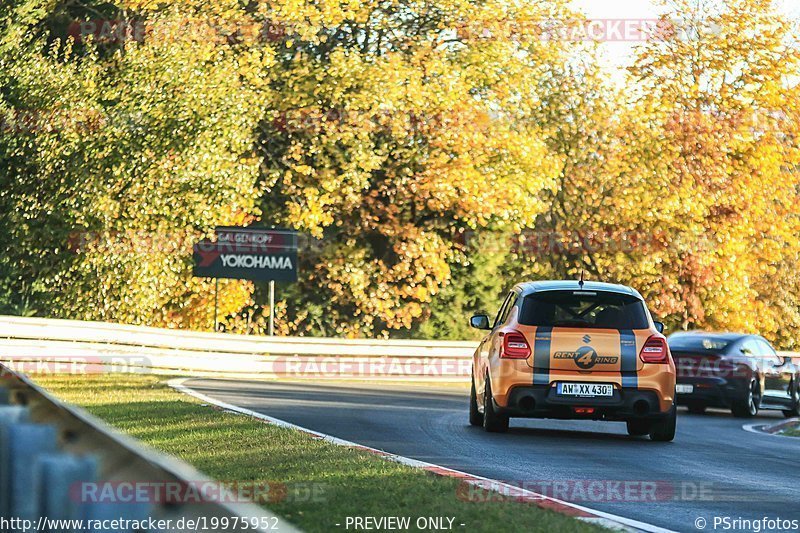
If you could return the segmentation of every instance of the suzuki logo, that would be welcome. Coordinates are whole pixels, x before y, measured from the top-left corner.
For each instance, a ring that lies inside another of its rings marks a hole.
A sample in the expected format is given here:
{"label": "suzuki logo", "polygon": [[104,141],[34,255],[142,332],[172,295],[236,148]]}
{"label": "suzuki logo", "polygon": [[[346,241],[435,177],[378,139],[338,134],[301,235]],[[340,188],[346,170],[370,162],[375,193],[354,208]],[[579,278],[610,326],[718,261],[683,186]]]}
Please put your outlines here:
{"label": "suzuki logo", "polygon": [[584,343],[588,343],[592,340],[591,339],[590,335],[586,334],[588,335],[584,335],[582,339]]}

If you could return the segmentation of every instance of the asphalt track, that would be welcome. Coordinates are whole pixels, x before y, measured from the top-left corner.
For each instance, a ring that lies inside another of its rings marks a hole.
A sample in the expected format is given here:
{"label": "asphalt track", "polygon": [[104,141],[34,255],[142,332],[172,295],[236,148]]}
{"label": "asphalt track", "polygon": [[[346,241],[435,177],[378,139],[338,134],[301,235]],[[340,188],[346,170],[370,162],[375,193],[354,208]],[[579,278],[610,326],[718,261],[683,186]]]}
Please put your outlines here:
{"label": "asphalt track", "polygon": [[714,518],[760,520],[765,519],[800,520],[800,439],[747,432],[741,428],[744,423],[767,423],[784,419],[779,412],[766,412],[751,420],[736,419],[722,410],[710,410],[706,415],[693,415],[679,409],[678,432],[674,443],[659,443],[627,436],[623,423],[605,422],[512,419],[508,434],[488,434],[467,424],[467,391],[462,388],[400,385],[327,384],[193,379],[184,385],[205,395],[314,430],[407,457],[514,484],[588,507],[678,531],[697,531],[696,519],[705,518],[706,531],[752,530],[756,528],[724,528],[724,522],[714,527]]}

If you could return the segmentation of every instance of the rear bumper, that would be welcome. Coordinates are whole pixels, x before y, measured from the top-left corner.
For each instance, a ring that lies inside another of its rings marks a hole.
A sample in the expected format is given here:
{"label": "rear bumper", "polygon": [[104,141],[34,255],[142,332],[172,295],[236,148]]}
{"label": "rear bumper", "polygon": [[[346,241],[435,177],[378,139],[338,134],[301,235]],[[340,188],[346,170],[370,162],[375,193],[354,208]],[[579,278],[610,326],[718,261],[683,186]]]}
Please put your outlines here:
{"label": "rear bumper", "polygon": [[[662,411],[659,395],[655,391],[630,388],[615,388],[612,397],[600,398],[580,398],[557,396],[555,386],[512,386],[507,396],[505,406],[496,406],[499,411],[512,417],[570,419],[622,420],[639,419],[655,419],[664,417],[669,413],[669,409]],[[588,408],[592,408],[591,412],[576,413],[575,408]]]}
{"label": "rear bumper", "polygon": [[[629,418],[635,411],[632,406],[640,399],[648,403],[648,412],[655,416],[668,413],[673,406],[676,377],[675,368],[672,363],[666,364],[648,364],[636,373],[636,385],[625,384],[619,372],[583,372],[551,370],[548,375],[548,384],[533,384],[533,375],[524,361],[506,360],[495,360],[490,368],[490,378],[493,395],[498,408],[507,410],[511,416],[530,417],[556,417],[563,418],[565,411],[573,412],[572,406],[597,407],[609,419],[617,418],[622,419]],[[553,389],[558,382],[611,383],[615,389],[613,398],[580,399],[557,397]],[[534,411],[519,408],[520,390],[529,392],[538,406]],[[577,418],[573,413],[569,418]]]}
{"label": "rear bumper", "polygon": [[683,377],[678,380],[679,384],[693,385],[693,393],[676,394],[676,404],[681,405],[695,405],[699,404],[711,407],[729,408],[737,401],[747,396],[750,378],[727,378],[717,377],[687,378]]}

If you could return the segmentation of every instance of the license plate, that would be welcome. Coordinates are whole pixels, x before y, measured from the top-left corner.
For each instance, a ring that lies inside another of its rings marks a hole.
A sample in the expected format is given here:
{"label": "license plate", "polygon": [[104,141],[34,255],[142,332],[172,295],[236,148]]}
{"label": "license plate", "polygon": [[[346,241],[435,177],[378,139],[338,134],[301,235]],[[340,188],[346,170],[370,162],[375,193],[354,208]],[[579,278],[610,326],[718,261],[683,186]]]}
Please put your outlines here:
{"label": "license plate", "polygon": [[689,384],[676,384],[676,393],[681,394],[689,394],[693,393],[693,385]]}
{"label": "license plate", "polygon": [[609,397],[613,396],[613,385],[609,384],[577,383],[557,383],[557,394],[564,396],[589,397]]}

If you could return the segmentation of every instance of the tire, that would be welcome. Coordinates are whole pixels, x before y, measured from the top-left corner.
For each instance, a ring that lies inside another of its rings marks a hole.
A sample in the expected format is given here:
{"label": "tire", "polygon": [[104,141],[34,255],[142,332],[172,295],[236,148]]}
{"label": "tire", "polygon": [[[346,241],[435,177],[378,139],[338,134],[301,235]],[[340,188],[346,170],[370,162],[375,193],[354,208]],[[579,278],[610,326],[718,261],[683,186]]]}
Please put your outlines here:
{"label": "tire", "polygon": [[758,412],[761,398],[760,388],[758,382],[754,379],[752,379],[748,387],[747,393],[741,398],[736,400],[733,404],[731,410],[734,416],[741,418],[750,418],[756,416]]}
{"label": "tire", "polygon": [[700,415],[705,413],[707,406],[703,404],[699,403],[691,403],[687,405],[688,413]]}
{"label": "tire", "polygon": [[475,426],[482,426],[484,418],[483,414],[478,411],[478,408],[476,390],[474,380],[472,380],[470,396],[469,417],[469,421],[470,425]]}
{"label": "tire", "polygon": [[800,384],[795,383],[792,395],[792,407],[786,410],[782,410],[782,412],[786,418],[794,418],[800,416]]}
{"label": "tire", "polygon": [[667,417],[662,420],[653,421],[649,434],[651,441],[668,442],[674,440],[676,432],[677,416],[677,408],[675,404],[673,404]]}
{"label": "tire", "polygon": [[626,420],[627,431],[630,436],[640,436],[647,435],[650,433],[652,422],[648,420],[633,419],[633,420]]}
{"label": "tire", "polygon": [[490,382],[487,375],[484,389],[483,406],[484,404],[483,423],[484,430],[488,432],[499,433],[503,433],[507,431],[509,427],[509,416],[498,413],[494,408],[493,399]]}

